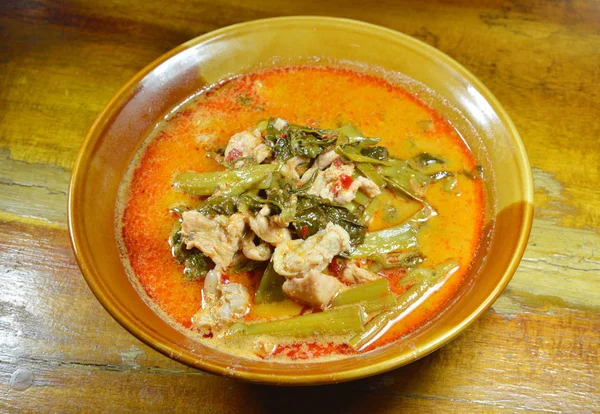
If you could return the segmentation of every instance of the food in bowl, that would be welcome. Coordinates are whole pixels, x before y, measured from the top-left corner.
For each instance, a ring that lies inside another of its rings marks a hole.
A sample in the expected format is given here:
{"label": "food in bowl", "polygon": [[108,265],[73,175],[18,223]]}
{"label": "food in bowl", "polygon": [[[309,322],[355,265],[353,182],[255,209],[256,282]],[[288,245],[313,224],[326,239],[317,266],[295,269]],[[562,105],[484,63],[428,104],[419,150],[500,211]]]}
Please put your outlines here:
{"label": "food in bowl", "polygon": [[401,79],[378,76],[336,66],[303,65],[268,69],[241,75],[205,89],[183,103],[156,126],[137,153],[122,184],[117,209],[117,225],[123,263],[141,294],[166,320],[212,348],[247,358],[283,361],[337,359],[369,351],[401,339],[438,316],[465,282],[481,246],[486,200],[483,171],[459,133],[447,119],[403,88]]}

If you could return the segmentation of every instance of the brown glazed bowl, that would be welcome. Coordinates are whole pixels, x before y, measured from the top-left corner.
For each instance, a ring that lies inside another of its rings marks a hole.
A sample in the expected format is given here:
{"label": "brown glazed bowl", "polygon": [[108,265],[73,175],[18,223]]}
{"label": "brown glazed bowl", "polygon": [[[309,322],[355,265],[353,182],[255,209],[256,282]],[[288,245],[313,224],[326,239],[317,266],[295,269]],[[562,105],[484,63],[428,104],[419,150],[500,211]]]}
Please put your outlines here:
{"label": "brown glazed bowl", "polygon": [[[351,20],[317,17],[286,17],[247,22],[218,30],[189,41],[154,61],[137,74],[117,93],[97,119],[83,142],[74,167],[69,191],[68,216],[72,245],[81,270],[92,291],[110,314],[133,335],[169,357],[205,371],[262,383],[285,384],[319,384],[341,382],[381,373],[407,364],[432,352],[456,337],[493,303],[509,282],[519,263],[528,240],[532,219],[532,177],[526,154],[518,133],[506,112],[485,86],[462,66],[439,51],[415,39],[389,29]],[[115,206],[118,189],[129,163],[140,144],[159,120],[187,97],[201,88],[240,73],[281,64],[307,63],[349,65],[368,72],[377,67],[402,73],[417,81],[409,88],[453,123],[463,135],[486,171],[488,199],[487,254],[478,258],[471,276],[472,282],[463,288],[443,314],[405,339],[373,351],[336,361],[309,363],[288,363],[246,360],[216,351],[190,338],[171,326],[148,306],[128,279],[120,259],[115,239]]]}

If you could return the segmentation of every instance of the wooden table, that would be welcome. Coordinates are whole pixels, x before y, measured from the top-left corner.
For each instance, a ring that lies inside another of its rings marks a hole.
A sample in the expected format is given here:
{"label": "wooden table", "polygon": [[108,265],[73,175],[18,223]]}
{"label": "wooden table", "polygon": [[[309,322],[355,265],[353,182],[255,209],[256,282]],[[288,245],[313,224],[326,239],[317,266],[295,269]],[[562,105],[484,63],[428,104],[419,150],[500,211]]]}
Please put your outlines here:
{"label": "wooden table", "polygon": [[[518,410],[580,412],[600,412],[600,105],[600,3],[594,0],[553,1],[515,0],[405,2],[382,0],[368,4],[338,0],[315,2],[300,0],[285,5],[269,0],[223,2],[172,0],[167,2],[112,0],[102,2],[37,0],[33,1],[3,0],[0,11],[0,412],[228,412],[310,411],[313,406],[331,408],[333,412],[494,412]],[[70,170],[82,138],[98,113],[120,86],[146,64],[178,44],[219,27],[256,18],[300,14],[328,15],[355,18],[386,26],[426,41],[459,61],[483,81],[505,106],[521,133],[533,167],[536,211],[530,242],[520,267],[506,291],[490,310],[451,344],[409,366],[372,378],[339,385],[309,388],[279,388],[248,384],[203,373],[174,362],[142,344],[111,319],[88,289],[71,253],[66,223],[66,198]]]}

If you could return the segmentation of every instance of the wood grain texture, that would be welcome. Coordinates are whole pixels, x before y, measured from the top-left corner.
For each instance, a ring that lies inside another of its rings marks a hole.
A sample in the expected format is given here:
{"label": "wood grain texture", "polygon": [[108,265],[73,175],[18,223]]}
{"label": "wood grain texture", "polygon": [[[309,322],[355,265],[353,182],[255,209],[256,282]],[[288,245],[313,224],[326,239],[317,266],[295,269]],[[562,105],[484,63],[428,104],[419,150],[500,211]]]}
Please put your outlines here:
{"label": "wood grain texture", "polygon": [[[551,1],[487,0],[479,3],[461,0],[420,2],[382,0],[366,3],[335,0],[329,2],[221,1],[135,1],[113,0],[98,2],[47,0],[23,1],[7,0],[0,4],[0,412],[189,412],[276,412],[293,400],[293,412],[307,411],[317,401],[337,412],[513,412],[523,410],[546,412],[600,412],[600,190],[600,3],[592,0]],[[80,143],[97,114],[124,82],[150,61],[184,41],[222,26],[257,18],[302,14],[348,17],[383,25],[419,38],[455,58],[481,79],[504,105],[520,131],[533,168],[535,189],[535,220],[526,254],[511,284],[492,308],[453,343],[409,366],[368,379],[332,386],[308,388],[277,388],[247,384],[206,374],[173,362],[137,341],[108,316],[88,289],[73,258],[66,229],[66,194],[70,170]]]}

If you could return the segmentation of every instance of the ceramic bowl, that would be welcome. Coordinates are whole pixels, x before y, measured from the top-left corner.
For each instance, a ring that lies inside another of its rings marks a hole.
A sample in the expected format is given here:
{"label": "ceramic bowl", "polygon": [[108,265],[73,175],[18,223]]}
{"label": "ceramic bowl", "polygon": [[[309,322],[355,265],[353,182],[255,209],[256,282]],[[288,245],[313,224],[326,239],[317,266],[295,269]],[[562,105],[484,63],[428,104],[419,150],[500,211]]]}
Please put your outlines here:
{"label": "ceramic bowl", "polygon": [[[532,178],[526,154],[517,131],[506,112],[484,85],[458,63],[434,48],[413,38],[385,28],[351,20],[317,17],[285,17],[248,22],[217,30],[187,42],[154,61],[131,79],[110,102],[95,122],[84,141],[74,166],[69,193],[68,216],[72,243],[79,266],[92,291],[110,314],[133,335],[169,357],[205,371],[262,383],[289,384],[319,384],[346,381],[385,372],[416,360],[444,345],[465,329],[493,303],[509,282],[518,265],[527,242],[532,220]],[[247,360],[219,352],[191,339],[167,323],[145,303],[128,279],[120,259],[115,240],[115,206],[118,189],[128,165],[143,139],[162,117],[198,89],[235,75],[264,67],[317,62],[359,65],[365,72],[377,67],[402,73],[417,81],[411,88],[451,121],[463,135],[486,171],[488,197],[487,254],[478,258],[469,285],[465,285],[445,312],[425,327],[394,344],[338,361],[307,363],[288,363]]]}

